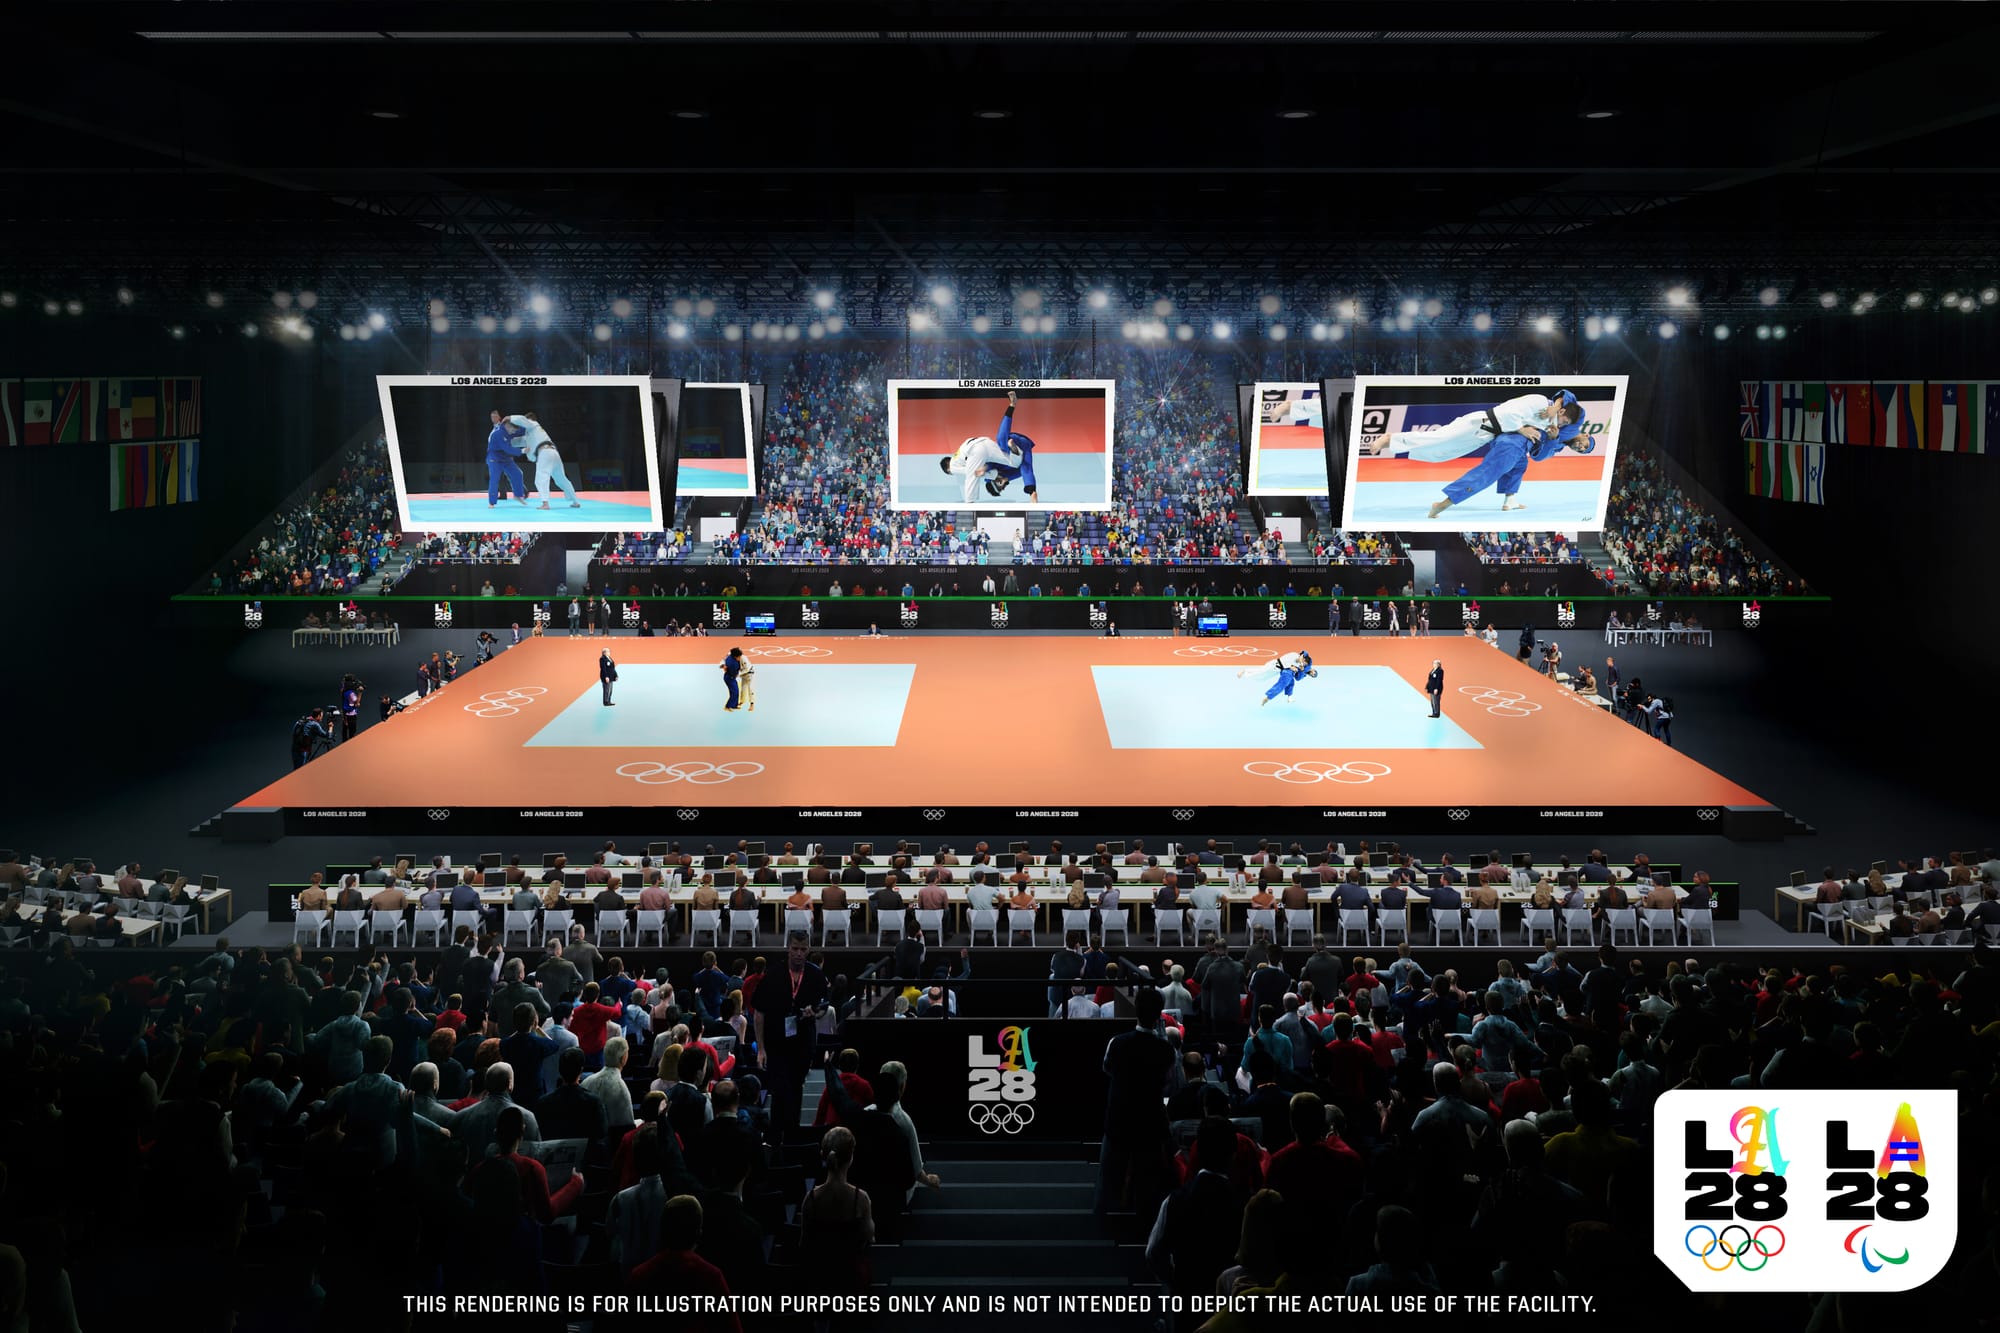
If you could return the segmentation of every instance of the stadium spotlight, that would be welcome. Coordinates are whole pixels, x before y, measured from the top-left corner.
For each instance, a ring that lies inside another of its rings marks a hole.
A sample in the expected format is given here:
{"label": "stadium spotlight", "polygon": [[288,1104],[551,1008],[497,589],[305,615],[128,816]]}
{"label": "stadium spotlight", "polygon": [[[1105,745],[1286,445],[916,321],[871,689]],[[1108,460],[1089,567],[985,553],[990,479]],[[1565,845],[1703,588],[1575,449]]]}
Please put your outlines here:
{"label": "stadium spotlight", "polygon": [[509,315],[502,322],[501,326],[504,332],[511,334],[518,332],[522,326],[522,321],[518,315]]}
{"label": "stadium spotlight", "polygon": [[490,335],[496,331],[498,324],[497,318],[490,314],[485,314],[478,317],[476,321],[476,326],[479,332]]}
{"label": "stadium spotlight", "polygon": [[670,309],[673,316],[679,319],[687,319],[693,312],[693,302],[687,298],[679,298],[672,302]]}
{"label": "stadium spotlight", "polygon": [[1761,324],[1756,327],[1755,332],[1756,337],[1760,340],[1769,340],[1771,333],[1771,329],[1769,325]]}
{"label": "stadium spotlight", "polygon": [[45,315],[53,316],[58,315],[61,311],[60,303],[52,298],[44,300],[43,307]]}
{"label": "stadium spotlight", "polygon": [[296,295],[296,301],[300,309],[309,311],[315,308],[318,300],[316,292],[309,290],[301,290]]}
{"label": "stadium spotlight", "polygon": [[1730,336],[1731,332],[1730,327],[1726,324],[1719,324],[1714,327],[1713,334],[1714,338],[1719,341],[1726,341]]}
{"label": "stadium spotlight", "polygon": [[1480,332],[1490,331],[1493,325],[1493,318],[1490,313],[1482,311],[1474,314],[1471,322],[1474,330]]}
{"label": "stadium spotlight", "polygon": [[134,294],[130,288],[122,286],[115,291],[116,299],[120,305],[128,306],[132,304],[134,299]]}
{"label": "stadium spotlight", "polygon": [[[1177,339],[1184,342],[1193,340],[1195,336],[1195,329],[1190,323],[1180,323],[1174,332]],[[1158,336],[1165,337],[1165,328],[1163,324],[1157,324]]]}
{"label": "stadium spotlight", "polygon": [[991,330],[991,319],[987,316],[982,314],[974,317],[970,322],[970,329],[976,334],[984,335]]}
{"label": "stadium spotlight", "polygon": [[1550,334],[1555,331],[1556,323],[1554,315],[1543,314],[1536,317],[1533,322],[1534,331],[1539,334]]}
{"label": "stadium spotlight", "polygon": [[1269,316],[1276,315],[1282,307],[1282,302],[1280,297],[1274,294],[1265,294],[1259,298],[1259,308],[1262,314]]}
{"label": "stadium spotlight", "polygon": [[295,335],[302,341],[312,341],[315,336],[315,329],[309,324],[301,324]]}
{"label": "stadium spotlight", "polygon": [[1665,291],[1665,299],[1670,306],[1680,307],[1687,305],[1690,297],[1689,289],[1682,285],[1677,285]]}
{"label": "stadium spotlight", "polygon": [[1984,304],[1990,305],[2000,301],[2000,289],[1989,285],[1980,292],[1980,301]]}
{"label": "stadium spotlight", "polygon": [[932,286],[929,293],[930,300],[933,305],[943,307],[950,306],[955,298],[954,293],[949,286],[940,283]]}
{"label": "stadium spotlight", "polygon": [[[443,315],[439,315],[432,318],[429,322],[429,326],[432,332],[438,334],[444,334],[449,332],[451,325],[449,318]],[[297,333],[298,329],[293,329],[293,333]]]}
{"label": "stadium spotlight", "polygon": [[1417,315],[1421,307],[1419,302],[1413,298],[1406,298],[1399,305],[1399,314],[1404,316],[1413,317]]}
{"label": "stadium spotlight", "polygon": [[1174,313],[1174,305],[1170,299],[1162,297],[1154,301],[1153,308],[1154,314],[1162,319]]}
{"label": "stadium spotlight", "polygon": [[1223,340],[1230,339],[1232,331],[1228,321],[1217,320],[1212,323],[1211,332],[1213,337]]}
{"label": "stadium spotlight", "polygon": [[1346,299],[1339,302],[1336,307],[1336,313],[1340,320],[1350,322],[1358,319],[1358,302],[1352,299]]}
{"label": "stadium spotlight", "polygon": [[928,314],[920,310],[912,309],[908,315],[908,326],[911,331],[918,332],[926,331],[931,325],[931,320]]}
{"label": "stadium spotlight", "polygon": [[[595,324],[592,330],[593,337],[600,342],[609,342],[613,332],[611,325],[605,321]],[[669,331],[671,336],[671,325]]]}
{"label": "stadium spotlight", "polygon": [[824,311],[830,310],[835,303],[835,293],[827,289],[819,289],[814,294],[812,300],[813,305],[819,310]]}
{"label": "stadium spotlight", "polygon": [[1340,341],[1346,336],[1346,330],[1345,326],[1338,324],[1334,324],[1328,330],[1328,341]]}
{"label": "stadium spotlight", "polygon": [[184,340],[186,333],[185,327],[181,325],[174,325],[168,328],[169,336],[176,340]]}
{"label": "stadium spotlight", "polygon": [[292,294],[286,291],[280,290],[272,293],[271,298],[272,304],[279,309],[284,310],[291,306],[293,299]]}
{"label": "stadium spotlight", "polygon": [[444,315],[446,309],[445,302],[440,298],[433,298],[429,299],[427,310],[429,316],[435,318]]}
{"label": "stadium spotlight", "polygon": [[713,317],[716,311],[716,304],[712,299],[704,297],[697,300],[694,307],[696,316],[705,319]]}
{"label": "stadium spotlight", "polygon": [[829,314],[824,321],[825,327],[829,334],[839,334],[844,328],[844,318],[838,314]]}
{"label": "stadium spotlight", "polygon": [[1603,327],[1605,334],[1614,335],[1620,331],[1622,323],[1619,317],[1615,315],[1606,315],[1603,320]]}
{"label": "stadium spotlight", "polygon": [[1774,340],[1782,341],[1787,337],[1787,328],[1783,325],[1775,325],[1772,330],[1772,336]]}
{"label": "stadium spotlight", "polygon": [[1323,322],[1316,322],[1311,326],[1310,335],[1315,341],[1326,341],[1328,334],[1328,326]]}
{"label": "stadium spotlight", "polygon": [[1288,337],[1288,331],[1285,325],[1279,323],[1271,326],[1268,331],[1268,336],[1271,341],[1282,342]]}
{"label": "stadium spotlight", "polygon": [[1954,290],[1945,293],[1941,299],[1941,304],[1948,308],[1955,308],[1958,306],[1960,299],[1959,293]]}
{"label": "stadium spotlight", "polygon": [[370,327],[376,330],[384,330],[387,325],[387,318],[381,311],[370,311],[367,321]]}
{"label": "stadium spotlight", "polygon": [[1096,289],[1089,293],[1087,299],[1087,306],[1093,310],[1103,310],[1107,308],[1110,302],[1110,297],[1108,292],[1102,289]]}
{"label": "stadium spotlight", "polygon": [[1029,289],[1021,291],[1017,298],[1017,303],[1023,311],[1040,311],[1042,304],[1042,296],[1038,290]]}
{"label": "stadium spotlight", "polygon": [[785,341],[796,341],[800,335],[800,326],[794,323],[786,323],[783,328],[782,336]]}
{"label": "stadium spotlight", "polygon": [[1416,321],[1416,315],[1400,314],[1394,319],[1397,330],[1408,332],[1414,329]]}
{"label": "stadium spotlight", "polygon": [[1924,304],[1925,298],[1921,291],[1910,291],[1906,297],[1906,305],[1910,308],[1919,308]]}
{"label": "stadium spotlight", "polygon": [[343,341],[353,341],[356,337],[356,328],[350,323],[344,323],[340,326],[339,335]]}
{"label": "stadium spotlight", "polygon": [[709,113],[704,110],[693,108],[683,108],[676,110],[673,114],[676,119],[687,121],[699,121],[707,118]]}
{"label": "stadium spotlight", "polygon": [[1425,317],[1435,319],[1441,315],[1444,307],[1442,301],[1437,298],[1430,298],[1423,303],[1422,312]]}
{"label": "stadium spotlight", "polygon": [[1603,334],[1603,322],[1600,316],[1593,315],[1586,318],[1583,325],[1583,332],[1587,340],[1597,341]]}
{"label": "stadium spotlight", "polygon": [[759,320],[752,323],[749,330],[751,337],[756,340],[762,340],[766,338],[769,332],[769,326],[766,321]]}
{"label": "stadium spotlight", "polygon": [[1657,334],[1661,339],[1670,340],[1677,336],[1678,328],[1672,320],[1662,320],[1657,328]]}
{"label": "stadium spotlight", "polygon": [[1839,298],[1837,293],[1831,290],[1820,292],[1819,303],[1823,309],[1832,309],[1837,305]]}
{"label": "stadium spotlight", "polygon": [[1614,110],[1607,107],[1597,107],[1593,109],[1587,109],[1579,113],[1581,118],[1589,120],[1605,120],[1615,117],[1618,113]]}
{"label": "stadium spotlight", "polygon": [[355,337],[357,341],[369,341],[373,336],[373,329],[365,323],[355,326]]}
{"label": "stadium spotlight", "polygon": [[224,303],[223,294],[218,291],[210,290],[205,297],[206,304],[211,308],[220,308]]}
{"label": "stadium spotlight", "polygon": [[551,312],[552,306],[551,299],[544,293],[537,292],[530,295],[526,304],[530,312],[537,315],[545,315]]}
{"label": "stadium spotlight", "polygon": [[1313,118],[1317,113],[1313,109],[1298,107],[1281,110],[1276,113],[1279,119],[1290,121],[1299,121]]}
{"label": "stadium spotlight", "polygon": [[988,108],[974,111],[975,118],[988,121],[998,121],[1010,118],[1013,113],[1009,110],[1001,108]]}
{"label": "stadium spotlight", "polygon": [[1872,309],[1876,304],[1878,299],[1876,293],[1869,291],[1864,291],[1858,296],[1857,301],[1863,308]]}
{"label": "stadium spotlight", "polygon": [[1124,320],[1121,326],[1121,336],[1128,340],[1136,340],[1138,325],[1134,320]]}
{"label": "stadium spotlight", "polygon": [[401,119],[401,112],[386,108],[378,108],[370,111],[370,116],[375,119],[389,121]]}
{"label": "stadium spotlight", "polygon": [[620,297],[613,300],[611,304],[611,312],[615,318],[622,320],[630,318],[633,310],[632,302],[628,298]]}
{"label": "stadium spotlight", "polygon": [[1864,303],[1857,301],[1850,308],[1850,313],[1856,316],[1864,315],[1869,307]]}
{"label": "stadium spotlight", "polygon": [[259,332],[258,326],[253,322],[245,322],[241,327],[241,331],[244,337],[249,338],[254,338],[258,336]]}
{"label": "stadium spotlight", "polygon": [[83,304],[80,300],[72,298],[65,303],[64,308],[67,313],[72,316],[80,316],[84,310]]}
{"label": "stadium spotlight", "polygon": [[722,335],[725,341],[733,343],[740,341],[743,335],[742,325],[735,323],[728,323],[723,326]]}
{"label": "stadium spotlight", "polygon": [[823,322],[815,320],[808,325],[806,331],[809,338],[815,340],[822,340],[825,335],[825,326]]}
{"label": "stadium spotlight", "polygon": [[1961,302],[1959,309],[1961,313],[1971,314],[1977,311],[1980,307],[1969,297]]}
{"label": "stadium spotlight", "polygon": [[17,295],[12,291],[0,291],[0,308],[12,309],[16,307],[18,299]]}
{"label": "stadium spotlight", "polygon": [[1766,286],[1759,291],[1758,297],[1760,304],[1768,307],[1777,304],[1782,294],[1776,286]]}

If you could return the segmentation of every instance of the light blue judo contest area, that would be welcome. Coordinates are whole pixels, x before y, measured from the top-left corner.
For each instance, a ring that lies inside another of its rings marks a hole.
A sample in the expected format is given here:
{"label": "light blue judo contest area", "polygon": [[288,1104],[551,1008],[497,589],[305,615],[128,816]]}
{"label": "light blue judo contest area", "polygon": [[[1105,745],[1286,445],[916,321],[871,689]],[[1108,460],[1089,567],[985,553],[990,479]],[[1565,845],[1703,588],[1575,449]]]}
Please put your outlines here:
{"label": "light blue judo contest area", "polygon": [[684,494],[697,488],[707,491],[723,491],[747,494],[751,491],[750,479],[742,463],[738,462],[734,470],[725,466],[705,466],[702,461],[682,458],[676,461],[677,494]]}
{"label": "light blue judo contest area", "polygon": [[718,649],[716,664],[620,664],[611,707],[602,706],[600,686],[592,682],[526,743],[530,747],[888,747],[896,745],[916,668],[914,664],[756,664],[756,711],[726,712]]}
{"label": "light blue judo contest area", "polygon": [[1289,699],[1281,693],[1266,706],[1262,702],[1276,675],[1266,670],[1238,680],[1239,666],[1095,665],[1091,672],[1113,749],[1238,749],[1282,747],[1288,752],[1309,749],[1484,749],[1448,716],[1431,719],[1428,696],[1391,668],[1377,665],[1319,667],[1319,676],[1298,681]]}
{"label": "light blue judo contest area", "polygon": [[[581,508],[570,509],[567,495],[558,491],[550,501],[550,508],[542,511],[536,498],[526,508],[510,498],[502,498],[497,506],[489,507],[483,493],[467,496],[408,496],[408,507],[412,526],[421,529],[425,524],[483,525],[486,530],[527,531],[549,523],[573,524],[586,523],[601,524],[606,530],[644,528],[652,523],[652,512],[649,506],[593,500],[587,491],[580,495]],[[532,469],[526,478],[532,483]]]}
{"label": "light blue judo contest area", "polygon": [[[976,492],[975,507],[1063,507],[1106,504],[1109,500],[1104,454],[1100,453],[1057,453],[1037,450],[1034,461],[1039,497],[1029,502],[1018,479],[1011,481],[999,497],[988,496],[982,484]],[[898,456],[897,501],[899,505],[939,509],[963,507],[963,476],[941,472],[936,461],[941,455],[910,454]]]}
{"label": "light blue judo contest area", "polygon": [[[1477,530],[1498,529],[1518,530],[1521,523],[1587,525],[1598,521],[1599,481],[1535,481],[1531,477],[1522,484],[1518,499],[1528,508],[1500,513],[1502,497],[1490,487],[1439,515],[1437,522],[1454,522]],[[1434,481],[1411,482],[1385,481],[1358,483],[1352,488],[1352,520],[1347,526],[1360,530],[1396,529],[1407,523],[1427,521],[1430,507],[1443,497],[1443,478]],[[1466,460],[1468,471],[1477,460]]]}
{"label": "light blue judo contest area", "polygon": [[1296,488],[1324,495],[1328,484],[1325,455],[1314,451],[1294,449],[1258,449],[1253,488],[1257,490],[1275,487]]}

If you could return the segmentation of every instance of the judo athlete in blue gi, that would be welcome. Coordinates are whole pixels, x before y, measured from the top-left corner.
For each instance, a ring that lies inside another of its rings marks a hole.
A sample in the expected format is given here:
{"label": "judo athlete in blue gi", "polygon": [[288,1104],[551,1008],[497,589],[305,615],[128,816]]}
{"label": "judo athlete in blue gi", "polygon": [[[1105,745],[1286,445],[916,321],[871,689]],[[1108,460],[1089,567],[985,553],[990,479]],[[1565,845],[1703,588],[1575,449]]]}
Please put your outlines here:
{"label": "judo athlete in blue gi", "polygon": [[999,498],[1013,481],[1019,480],[1029,500],[1035,501],[1038,489],[1033,464],[1034,440],[1013,430],[1013,417],[1019,396],[1012,391],[1008,395],[1008,406],[995,437],[971,437],[964,441],[951,457],[939,459],[941,472],[963,476],[962,496],[965,503],[974,503],[981,485],[989,496]]}
{"label": "judo athlete in blue gi", "polygon": [[524,506],[528,505],[525,480],[519,466],[520,451],[518,442],[522,432],[510,426],[498,410],[491,412],[492,428],[487,441],[486,464],[489,475],[489,508],[498,506],[500,484],[504,476],[511,489],[511,496]]}
{"label": "judo athlete in blue gi", "polygon": [[1485,455],[1471,470],[1444,487],[1445,498],[1431,506],[1427,516],[1430,520],[1491,486],[1502,495],[1502,512],[1527,508],[1517,498],[1528,463],[1552,458],[1559,449],[1567,448],[1580,455],[1594,452],[1596,441],[1581,432],[1585,409],[1565,390],[1561,396],[1566,420],[1560,429],[1550,434],[1532,426],[1495,436],[1489,443]]}
{"label": "judo athlete in blue gi", "polygon": [[[1295,684],[1304,677],[1317,677],[1317,670],[1312,664],[1309,653],[1301,652],[1283,655],[1263,669],[1277,668],[1277,678],[1266,692],[1260,706],[1265,706],[1281,693],[1289,699],[1292,695]],[[1239,678],[1245,673],[1239,671]]]}
{"label": "judo athlete in blue gi", "polygon": [[747,664],[742,648],[732,647],[720,665],[727,696],[725,711],[736,711],[741,705],[739,681]]}

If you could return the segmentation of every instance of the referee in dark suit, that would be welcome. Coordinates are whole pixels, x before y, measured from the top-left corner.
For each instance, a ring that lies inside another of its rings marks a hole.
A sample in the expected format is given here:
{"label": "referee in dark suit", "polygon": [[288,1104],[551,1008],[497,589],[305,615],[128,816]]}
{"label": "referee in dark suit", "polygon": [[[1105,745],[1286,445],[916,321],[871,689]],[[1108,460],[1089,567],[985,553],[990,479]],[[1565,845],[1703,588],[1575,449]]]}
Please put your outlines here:
{"label": "referee in dark suit", "polygon": [[615,662],[607,649],[600,653],[599,671],[602,694],[602,705],[607,706],[615,706],[612,698],[614,682],[618,679]]}
{"label": "referee in dark suit", "polygon": [[1426,689],[1431,705],[1431,718],[1441,717],[1441,698],[1444,688],[1444,673],[1440,659],[1434,659],[1432,666],[1427,679]]}

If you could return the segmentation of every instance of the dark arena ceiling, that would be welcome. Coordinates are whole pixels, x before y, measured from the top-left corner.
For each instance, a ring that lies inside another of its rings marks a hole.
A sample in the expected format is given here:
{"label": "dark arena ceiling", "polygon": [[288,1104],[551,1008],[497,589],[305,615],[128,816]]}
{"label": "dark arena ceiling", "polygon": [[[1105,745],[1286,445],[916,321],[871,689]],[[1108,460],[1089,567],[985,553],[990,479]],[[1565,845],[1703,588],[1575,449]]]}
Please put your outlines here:
{"label": "dark arena ceiling", "polygon": [[1991,283],[2000,202],[1992,144],[2000,101],[1995,14],[1987,5],[1906,3],[1121,3],[317,3],[241,0],[236,3],[13,5],[0,21],[13,61],[0,104],[9,160],[0,223],[0,284],[27,300],[109,302],[122,287],[137,311],[167,313],[217,291],[229,309],[292,286],[360,289],[415,316],[433,295],[498,303],[536,282],[591,296],[708,293],[742,317],[789,309],[822,285],[852,294],[850,323],[895,322],[912,292],[943,276],[998,289],[1034,284],[1060,304],[1102,287],[1135,304],[1155,292],[1222,307],[1277,289],[1307,298],[1417,288],[1507,302],[1618,299],[1627,287],[1685,280],[1710,312],[1755,308],[1774,284],[1785,303],[1812,304],[1819,289]]}

